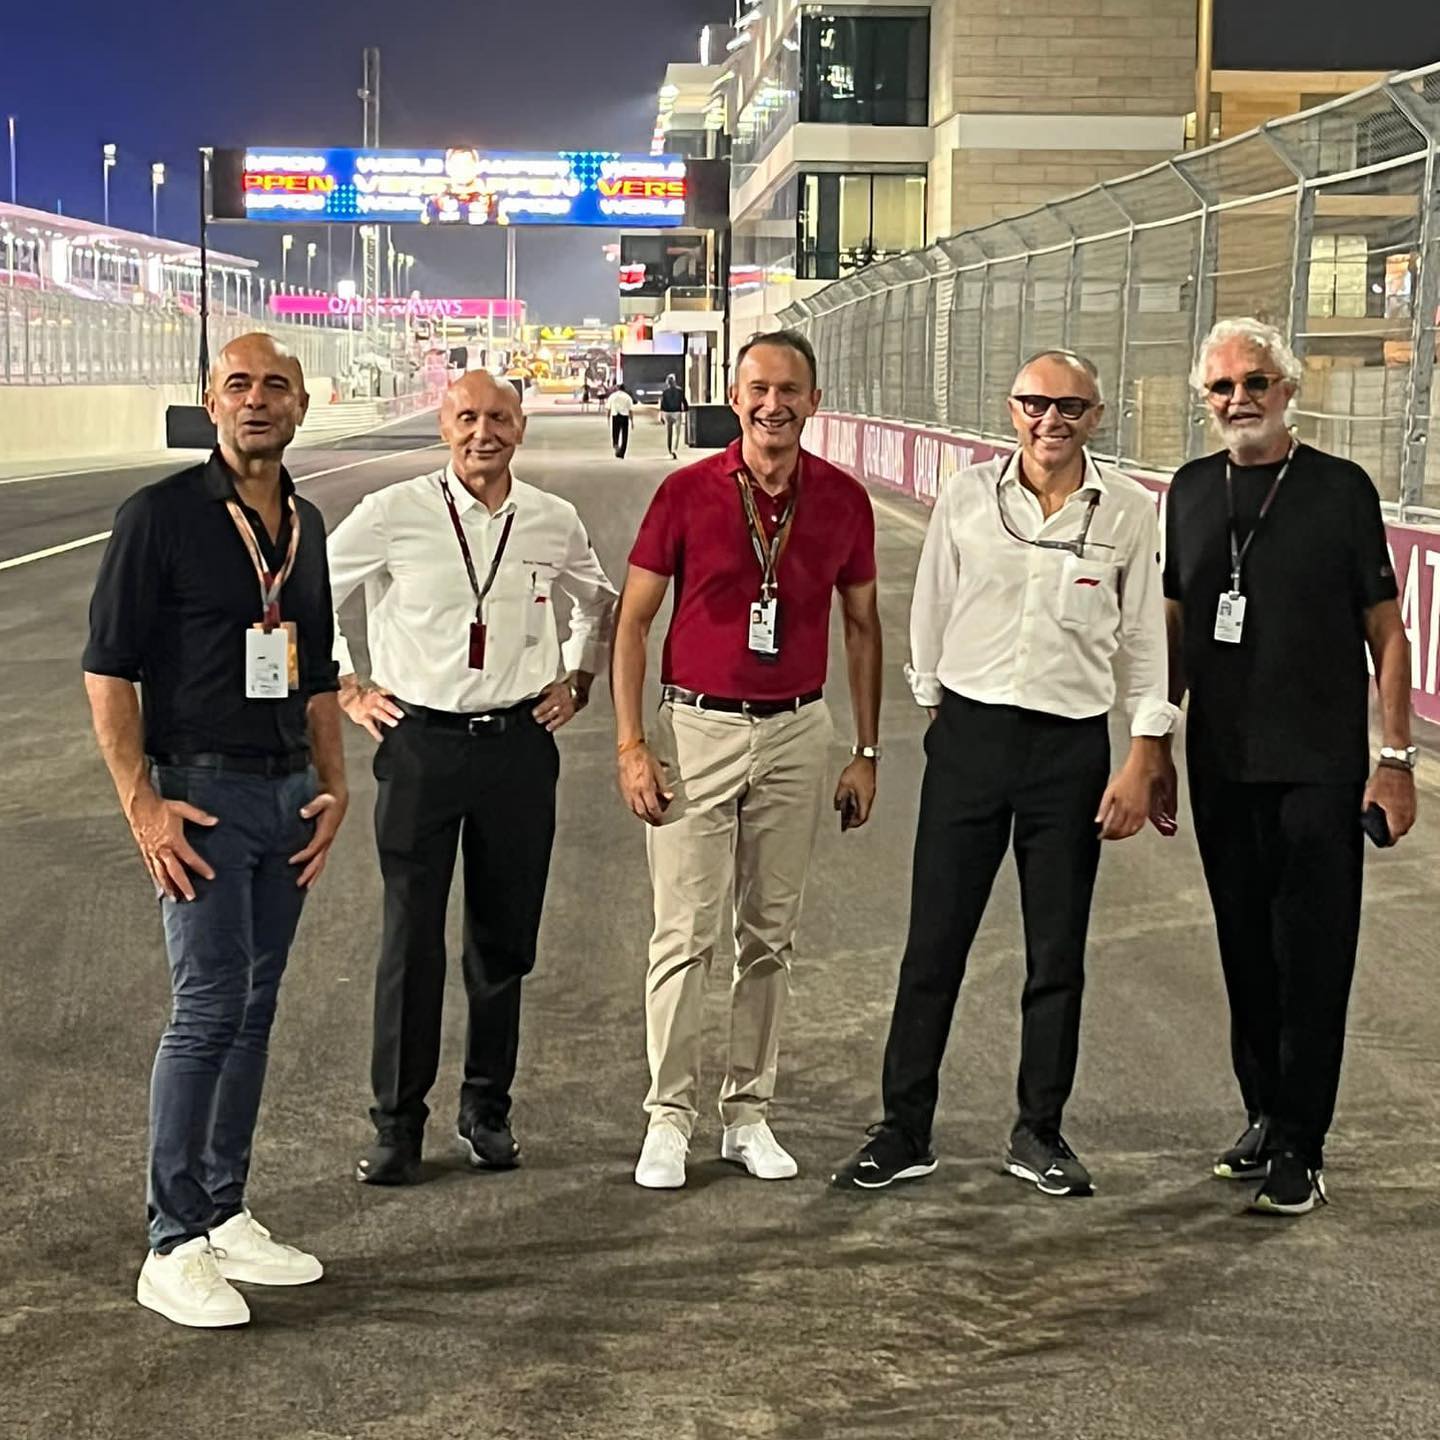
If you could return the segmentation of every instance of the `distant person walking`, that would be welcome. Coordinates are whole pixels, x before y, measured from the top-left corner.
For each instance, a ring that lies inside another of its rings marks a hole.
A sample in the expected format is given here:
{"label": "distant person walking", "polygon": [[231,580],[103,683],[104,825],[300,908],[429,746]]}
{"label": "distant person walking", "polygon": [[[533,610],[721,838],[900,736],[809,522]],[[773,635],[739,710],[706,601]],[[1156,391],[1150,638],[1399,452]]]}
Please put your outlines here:
{"label": "distant person walking", "polygon": [[634,404],[633,398],[624,387],[618,387],[610,393],[607,402],[607,412],[611,418],[612,440],[614,451],[617,458],[624,458],[627,450]]}
{"label": "distant person walking", "polygon": [[683,414],[688,408],[688,403],[675,375],[667,375],[665,388],[660,397],[659,405],[666,431],[667,451],[671,459],[678,459],[677,450]]}

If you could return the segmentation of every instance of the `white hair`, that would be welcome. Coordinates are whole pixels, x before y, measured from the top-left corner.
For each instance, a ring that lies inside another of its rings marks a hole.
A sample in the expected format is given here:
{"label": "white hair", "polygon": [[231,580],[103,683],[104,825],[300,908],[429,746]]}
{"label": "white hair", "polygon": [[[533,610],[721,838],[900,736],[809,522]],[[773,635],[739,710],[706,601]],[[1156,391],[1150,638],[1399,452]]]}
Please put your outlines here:
{"label": "white hair", "polygon": [[1206,393],[1205,372],[1210,354],[1221,345],[1237,340],[1245,341],[1263,351],[1285,381],[1298,388],[1303,378],[1303,367],[1281,332],[1275,327],[1252,317],[1238,317],[1218,321],[1203,340],[1190,379],[1193,388],[1200,396]]}

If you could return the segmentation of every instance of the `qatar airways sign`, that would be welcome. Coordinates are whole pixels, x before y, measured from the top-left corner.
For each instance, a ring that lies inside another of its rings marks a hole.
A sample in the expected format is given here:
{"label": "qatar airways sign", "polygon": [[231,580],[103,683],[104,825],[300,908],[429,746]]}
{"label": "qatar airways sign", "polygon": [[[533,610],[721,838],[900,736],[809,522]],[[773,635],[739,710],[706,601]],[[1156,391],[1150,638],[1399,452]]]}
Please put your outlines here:
{"label": "qatar airways sign", "polygon": [[524,301],[488,298],[375,297],[344,297],[329,294],[303,295],[281,293],[269,297],[270,312],[278,317],[317,316],[373,316],[408,319],[524,319]]}
{"label": "qatar airways sign", "polygon": [[540,225],[666,228],[684,225],[688,190],[686,160],[676,155],[645,156],[593,151],[543,153],[486,151],[468,147],[434,150],[259,148],[215,151],[211,169],[213,217],[288,223],[414,223],[439,226]]}

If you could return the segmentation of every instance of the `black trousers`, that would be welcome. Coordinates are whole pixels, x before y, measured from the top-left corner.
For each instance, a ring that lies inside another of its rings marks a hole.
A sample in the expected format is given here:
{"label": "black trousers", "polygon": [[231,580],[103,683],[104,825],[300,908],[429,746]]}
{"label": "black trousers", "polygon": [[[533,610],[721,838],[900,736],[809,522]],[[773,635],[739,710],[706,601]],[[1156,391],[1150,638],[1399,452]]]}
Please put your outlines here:
{"label": "black trousers", "polygon": [[614,415],[612,419],[612,444],[617,457],[623,458],[626,453],[631,424],[630,417],[623,415]]}
{"label": "black trousers", "polygon": [[1363,834],[1359,821],[1363,787],[1358,784],[1268,784],[1221,781],[1192,766],[1189,776],[1196,834],[1215,915],[1218,941],[1231,1012],[1231,1058],[1250,1120],[1268,1117],[1270,1150],[1295,1149],[1318,1168],[1334,1111],[1343,1055],[1345,1021],[1358,946],[1363,868]]}
{"label": "black trousers", "polygon": [[443,729],[412,715],[387,732],[373,762],[378,785],[375,826],[384,890],[383,940],[376,982],[372,1066],[375,1125],[399,1125],[418,1137],[429,1114],[425,1099],[437,1076],[446,965],[445,917],[458,846],[463,858],[464,910],[462,965],[469,1012],[459,1113],[498,1121],[508,1115],[518,1049],[522,977],[533,969],[555,825],[555,794],[560,758],[554,737],[530,717],[527,707],[498,733]]}
{"label": "black trousers", "polygon": [[1084,979],[1083,964],[1090,907],[1100,848],[1095,817],[1110,773],[1107,718],[1073,720],[1010,707],[984,705],[947,692],[924,741],[927,756],[913,862],[911,915],[884,1064],[883,1090],[886,1120],[921,1142],[928,1142],[938,1095],[939,1073],[969,952],[1007,846],[1012,843],[1019,877],[1026,956],[1017,1124],[1047,1137],[1056,1133],[1074,1082]]}

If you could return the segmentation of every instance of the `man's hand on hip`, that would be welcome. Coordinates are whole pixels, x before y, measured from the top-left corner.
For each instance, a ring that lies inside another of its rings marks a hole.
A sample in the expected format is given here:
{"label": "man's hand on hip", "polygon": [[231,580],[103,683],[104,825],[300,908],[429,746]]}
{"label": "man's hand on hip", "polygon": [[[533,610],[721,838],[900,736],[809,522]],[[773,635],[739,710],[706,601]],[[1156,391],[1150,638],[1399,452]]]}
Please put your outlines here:
{"label": "man's hand on hip", "polygon": [[320,876],[325,866],[330,848],[335,839],[348,807],[348,791],[338,788],[334,793],[322,792],[300,810],[301,817],[306,820],[317,819],[315,832],[309,843],[289,860],[289,864],[304,866],[297,880],[297,887],[309,889]]}
{"label": "man's hand on hip", "polygon": [[154,794],[147,785],[144,794],[137,795],[128,817],[134,837],[153,882],[169,899],[193,901],[196,897],[190,871],[206,879],[214,879],[214,870],[191,846],[184,833],[185,821],[210,828],[218,823],[217,818],[186,802],[164,799]]}
{"label": "man's hand on hip", "polygon": [[552,733],[570,721],[588,702],[588,689],[578,683],[575,676],[571,675],[545,688],[532,712],[534,719]]}
{"label": "man's hand on hip", "polygon": [[353,675],[342,677],[338,699],[339,706],[353,722],[366,730],[373,740],[378,743],[383,739],[380,724],[392,728],[398,725],[404,717],[404,713],[394,701],[390,692],[379,686],[362,684]]}

